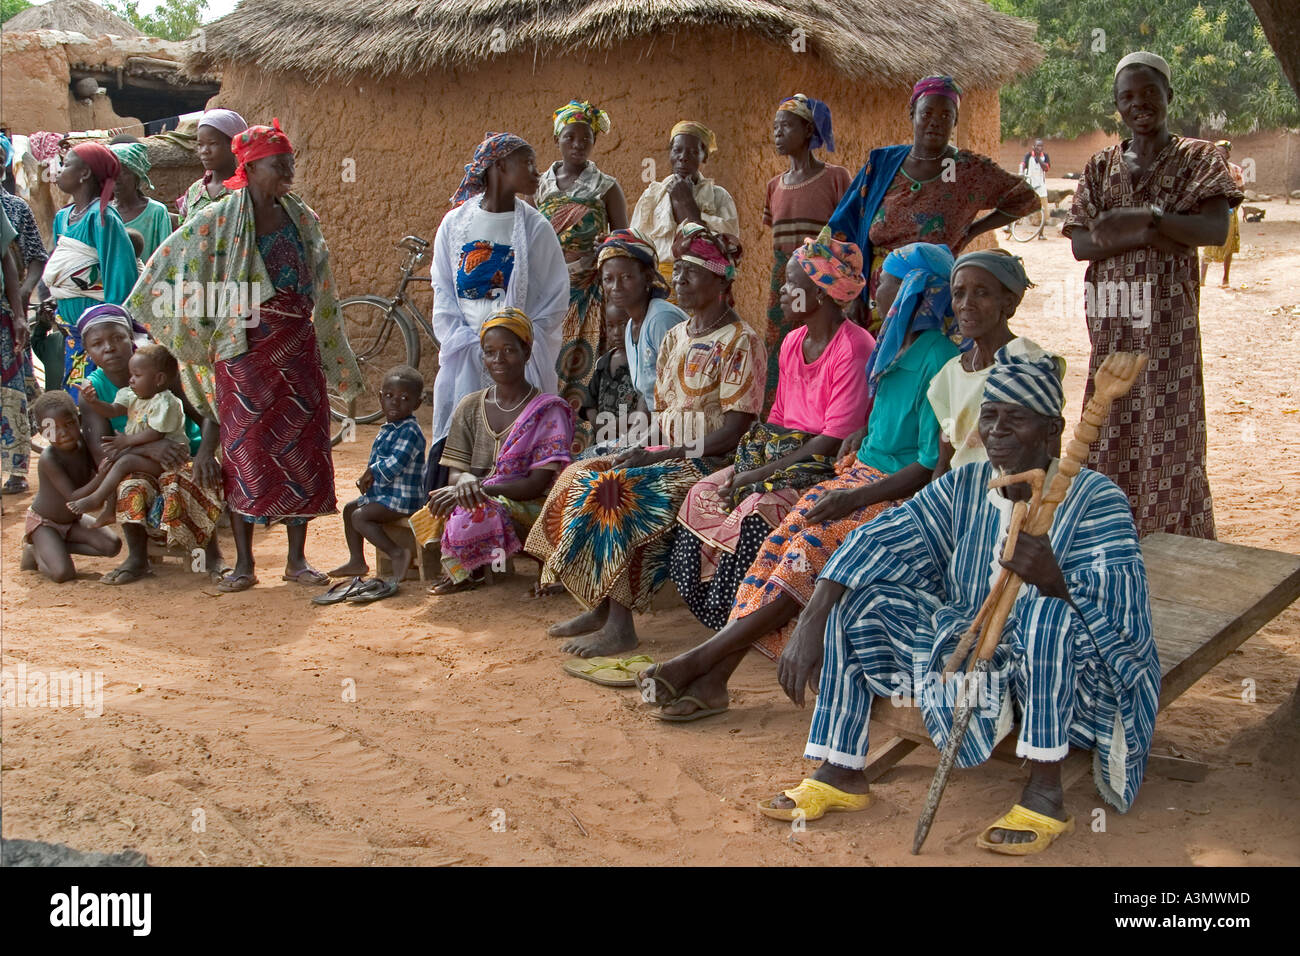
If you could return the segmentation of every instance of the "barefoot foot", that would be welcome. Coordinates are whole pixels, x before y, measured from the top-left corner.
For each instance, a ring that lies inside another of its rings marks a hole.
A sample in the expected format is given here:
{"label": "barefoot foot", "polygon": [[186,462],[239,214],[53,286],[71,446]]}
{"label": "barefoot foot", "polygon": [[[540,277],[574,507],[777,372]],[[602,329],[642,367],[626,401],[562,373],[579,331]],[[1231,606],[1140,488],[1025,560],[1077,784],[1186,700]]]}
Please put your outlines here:
{"label": "barefoot foot", "polygon": [[547,629],[547,635],[553,637],[571,637],[590,633],[601,629],[608,620],[609,610],[608,600],[599,605],[567,621],[556,624]]}
{"label": "barefoot foot", "polygon": [[99,515],[93,523],[91,527],[100,528],[110,526],[116,522],[116,502],[111,501],[106,501]]}
{"label": "barefoot foot", "polygon": [[634,630],[616,629],[605,627],[598,631],[573,638],[562,646],[561,650],[585,658],[599,656],[613,656],[633,649],[639,644]]}
{"label": "barefoot foot", "polygon": [[100,506],[100,502],[96,501],[94,495],[73,499],[67,501],[67,508],[72,513],[80,516],[88,513]]}
{"label": "barefoot foot", "polygon": [[[711,674],[706,674],[683,688],[679,700],[666,703],[662,709],[665,716],[687,716],[702,709],[726,708],[729,704],[729,696],[725,679],[719,679]],[[695,702],[697,700],[705,704],[703,708]],[[695,700],[687,700],[688,697]]]}
{"label": "barefoot foot", "polygon": [[[675,688],[678,696],[689,692],[694,696],[700,697],[698,691],[703,689],[700,681],[705,675],[698,667],[692,666],[689,652],[649,667],[642,676],[646,679],[656,679],[654,694],[656,699],[648,702],[654,702],[663,707],[672,702],[667,688]],[[722,686],[724,700],[726,692],[726,685],[724,680]],[[688,685],[698,685],[695,690],[688,690]],[[707,688],[706,692],[716,695],[715,690]],[[689,704],[686,709],[691,709]]]}
{"label": "barefoot foot", "polygon": [[341,578],[359,576],[364,577],[369,571],[369,565],[363,560],[350,560],[326,573],[333,578]]}

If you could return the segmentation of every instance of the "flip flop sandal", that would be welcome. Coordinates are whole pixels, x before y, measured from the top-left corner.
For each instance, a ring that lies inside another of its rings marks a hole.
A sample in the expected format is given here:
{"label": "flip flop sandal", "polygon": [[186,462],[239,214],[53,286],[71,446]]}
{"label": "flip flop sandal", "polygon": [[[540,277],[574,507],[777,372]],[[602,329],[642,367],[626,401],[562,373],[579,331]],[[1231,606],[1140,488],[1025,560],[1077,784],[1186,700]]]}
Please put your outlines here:
{"label": "flip flop sandal", "polygon": [[[671,683],[656,674],[650,674],[642,672],[635,677],[635,686],[639,689],[643,702],[662,707],[667,705],[678,699],[679,693]],[[668,697],[660,697],[654,687],[654,683],[661,684],[669,691]]]}
{"label": "flip flop sandal", "polygon": [[320,586],[329,584],[331,580],[329,576],[311,567],[306,567],[292,574],[286,573],[281,575],[282,580],[310,586]]}
{"label": "flip flop sandal", "polygon": [[388,598],[397,594],[399,590],[399,584],[394,581],[388,581],[380,579],[376,586],[359,589],[346,599],[348,603],[359,604],[370,603]]}
{"label": "flip flop sandal", "polygon": [[700,699],[692,695],[682,695],[664,704],[665,707],[682,701],[693,703],[697,706],[696,710],[686,714],[675,715],[666,713],[661,710],[654,713],[653,717],[666,722],[689,722],[724,713],[728,710],[730,706],[716,707],[710,707]]}
{"label": "flip flop sandal", "polygon": [[310,599],[313,604],[323,606],[331,605],[342,602],[354,594],[370,582],[362,576],[356,576],[347,581],[336,584],[323,594],[317,595]]}
{"label": "flip flop sandal", "polygon": [[439,596],[461,593],[471,591],[485,584],[484,580],[471,577],[462,582],[453,582],[449,577],[428,590],[431,595]]}
{"label": "flip flop sandal", "polygon": [[254,574],[232,574],[225,577],[217,584],[217,590],[223,593],[236,593],[248,590],[259,583]]}
{"label": "flip flop sandal", "polygon": [[[1023,856],[1039,853],[1046,849],[1059,837],[1071,833],[1074,829],[1074,817],[1070,816],[1064,822],[1016,804],[1013,808],[984,830],[976,840],[976,846],[1004,855]],[[1019,843],[994,843],[988,840],[988,836],[993,829],[1035,833],[1035,840]]]}
{"label": "flip flop sandal", "polygon": [[100,583],[112,586],[120,586],[134,582],[153,575],[152,569],[146,569],[139,571],[135,571],[128,569],[116,568],[101,576]]}
{"label": "flip flop sandal", "polygon": [[529,589],[526,599],[532,599],[536,600],[554,596],[559,596],[567,593],[566,589],[563,584],[555,582],[547,585],[535,585]]}
{"label": "flip flop sandal", "polygon": [[793,821],[797,815],[807,822],[821,818],[828,812],[854,812],[867,809],[873,801],[873,794],[851,794],[817,780],[805,778],[798,787],[783,791],[784,795],[795,803],[795,808],[776,808],[763,803],[756,804],[758,811],[769,818],[786,821]]}
{"label": "flip flop sandal", "polygon": [[233,566],[223,564],[219,567],[211,570],[208,573],[209,577],[212,582],[217,584],[234,570]]}
{"label": "flip flop sandal", "polygon": [[0,494],[8,495],[25,494],[30,490],[29,481],[25,478],[17,475],[13,475],[0,486]]}
{"label": "flip flop sandal", "polygon": [[570,675],[609,687],[636,687],[638,675],[653,663],[652,659],[644,654],[628,658],[596,657],[584,660],[580,659],[568,662],[563,665],[563,670]]}

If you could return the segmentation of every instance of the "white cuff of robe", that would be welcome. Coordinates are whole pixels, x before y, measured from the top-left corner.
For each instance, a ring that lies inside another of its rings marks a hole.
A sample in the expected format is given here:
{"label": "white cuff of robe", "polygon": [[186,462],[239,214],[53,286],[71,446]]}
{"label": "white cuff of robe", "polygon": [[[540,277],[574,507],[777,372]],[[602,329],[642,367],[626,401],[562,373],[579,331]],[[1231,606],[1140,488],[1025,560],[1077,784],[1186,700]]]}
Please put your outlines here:
{"label": "white cuff of robe", "polygon": [[804,755],[806,759],[824,760],[839,768],[854,770],[863,770],[866,765],[866,755],[854,755],[832,750],[824,745],[815,745],[808,742]]}
{"label": "white cuff of robe", "polygon": [[1025,758],[1037,762],[1052,763],[1064,760],[1068,754],[1068,742],[1054,747],[1041,747],[1030,745],[1022,738],[1017,740],[1016,757]]}

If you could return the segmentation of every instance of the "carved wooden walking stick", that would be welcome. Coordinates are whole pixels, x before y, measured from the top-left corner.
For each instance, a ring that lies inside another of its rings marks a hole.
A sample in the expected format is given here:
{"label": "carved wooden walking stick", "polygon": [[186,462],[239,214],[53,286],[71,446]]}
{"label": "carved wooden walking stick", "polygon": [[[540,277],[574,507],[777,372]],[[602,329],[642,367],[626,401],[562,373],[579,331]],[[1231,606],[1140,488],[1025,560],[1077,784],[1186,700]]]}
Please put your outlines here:
{"label": "carved wooden walking stick", "polygon": [[[959,670],[964,671],[967,660],[978,639],[983,637],[991,614],[1011,573],[1003,568],[998,578],[975,618],[962,636],[944,668],[943,676],[945,680]],[[1038,469],[1027,472],[997,477],[990,482],[990,489],[1020,483],[1028,483],[1031,487],[1030,502],[1018,501],[1014,504],[1002,557],[1002,561],[1009,561],[1013,556],[1018,536],[1030,509],[1036,507],[1040,501],[1045,474],[1044,470]]]}
{"label": "carved wooden walking stick", "polygon": [[[1003,559],[1014,553],[1015,539],[1021,529],[1031,535],[1044,535],[1049,531],[1057,508],[1064,499],[1074,478],[1087,460],[1090,444],[1097,438],[1114,402],[1127,393],[1146,364],[1147,355],[1134,353],[1115,353],[1107,357],[1095,373],[1093,397],[1084,409],[1071,441],[1066,445],[1056,474],[1046,493],[1028,508],[1022,527],[1009,532]],[[980,633],[974,668],[959,696],[949,737],[943,749],[915,832],[912,853],[918,855],[928,835],[975,707],[975,694],[970,690],[981,686],[991,667],[991,659],[1001,639],[1003,628],[1023,582],[1019,576],[1004,569],[976,619],[959,643],[960,661],[966,656],[960,645],[969,645],[972,632]],[[996,487],[1018,480],[1031,480],[1032,472],[1022,476],[1014,475],[989,483]]]}

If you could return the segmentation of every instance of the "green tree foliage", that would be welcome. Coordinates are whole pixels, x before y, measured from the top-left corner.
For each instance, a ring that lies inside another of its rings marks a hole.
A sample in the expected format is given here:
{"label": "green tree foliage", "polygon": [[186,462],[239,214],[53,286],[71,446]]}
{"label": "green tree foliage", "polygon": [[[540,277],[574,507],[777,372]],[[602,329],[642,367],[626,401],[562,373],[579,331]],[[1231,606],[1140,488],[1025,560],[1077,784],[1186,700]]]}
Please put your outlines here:
{"label": "green tree foliage", "polygon": [[140,0],[101,0],[103,6],[145,34],[171,40],[185,40],[200,26],[208,6],[207,0],[162,0],[151,14],[139,12]]}
{"label": "green tree foliage", "polygon": [[1164,57],[1172,65],[1174,98],[1170,108],[1170,129],[1193,137],[1208,128],[1238,135],[1257,129],[1300,125],[1300,107],[1247,0],[1139,0],[1123,3],[1107,0],[988,0],[996,9],[1038,23],[1037,38],[1047,52],[1039,68],[1001,91],[1002,136],[1071,138],[1098,128],[1113,133],[1122,129],[1113,103],[1113,68],[1122,55],[1145,48]]}
{"label": "green tree foliage", "polygon": [[0,23],[4,22],[23,10],[28,8],[33,5],[27,0],[0,0]]}

